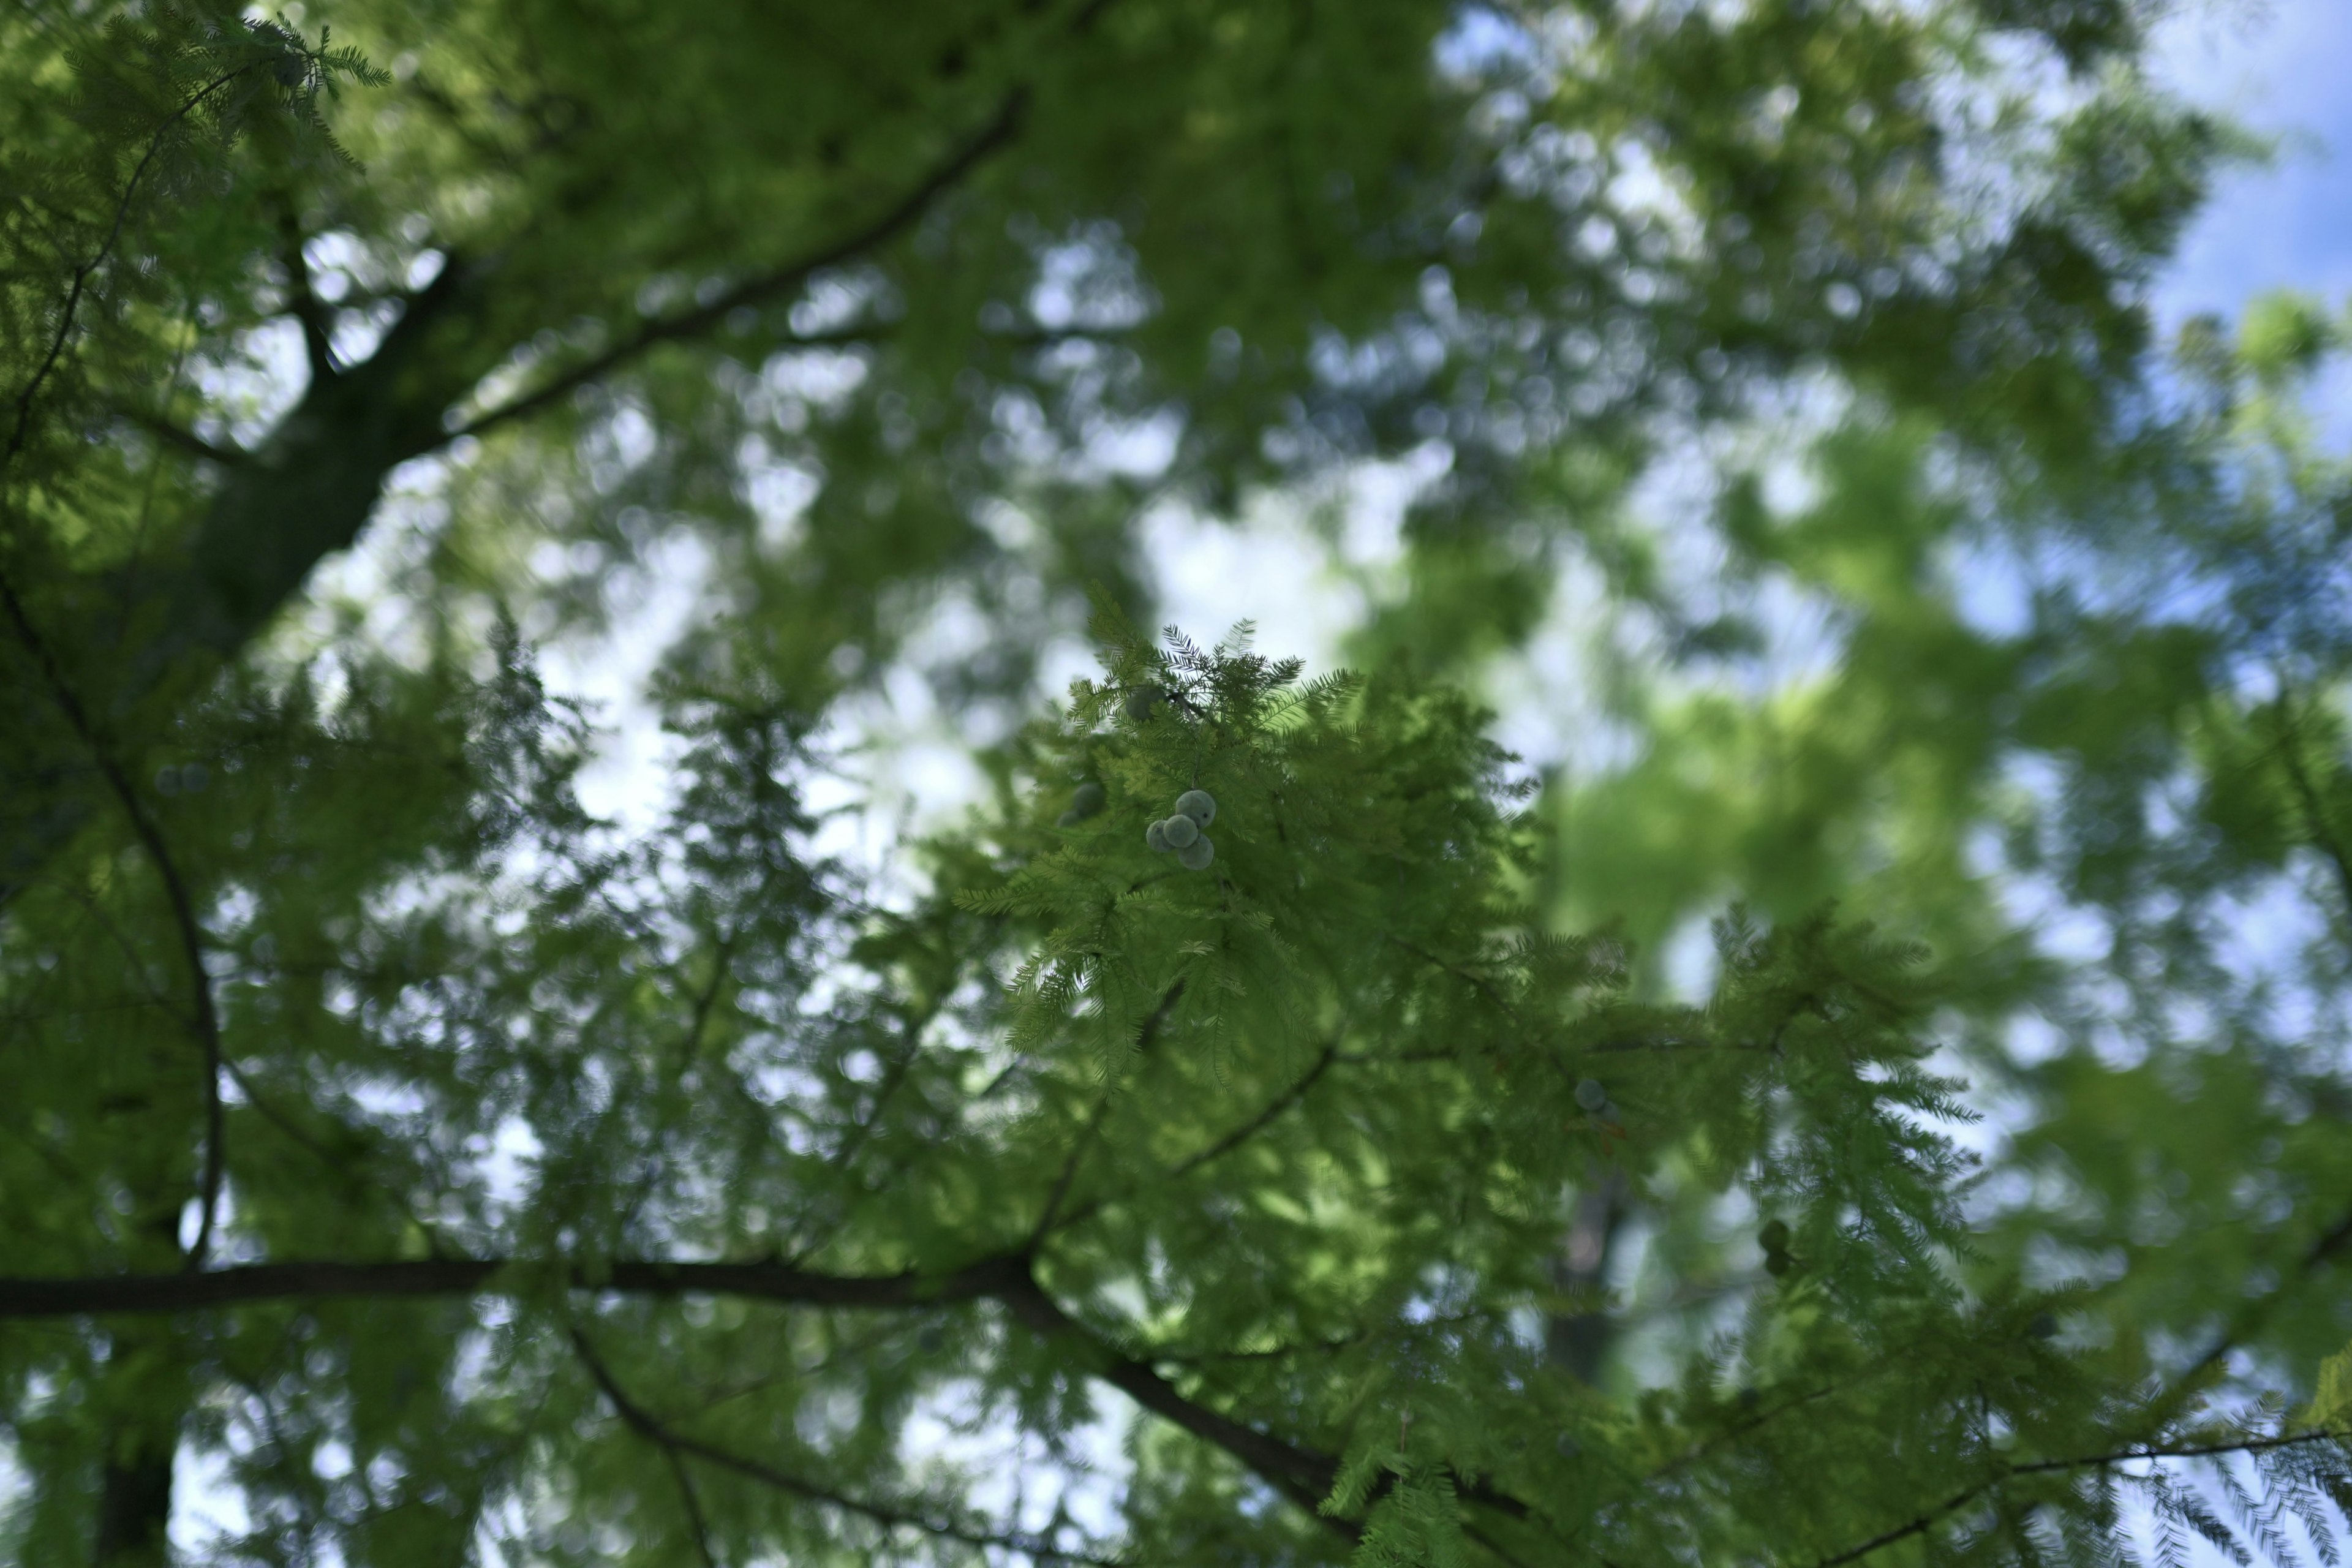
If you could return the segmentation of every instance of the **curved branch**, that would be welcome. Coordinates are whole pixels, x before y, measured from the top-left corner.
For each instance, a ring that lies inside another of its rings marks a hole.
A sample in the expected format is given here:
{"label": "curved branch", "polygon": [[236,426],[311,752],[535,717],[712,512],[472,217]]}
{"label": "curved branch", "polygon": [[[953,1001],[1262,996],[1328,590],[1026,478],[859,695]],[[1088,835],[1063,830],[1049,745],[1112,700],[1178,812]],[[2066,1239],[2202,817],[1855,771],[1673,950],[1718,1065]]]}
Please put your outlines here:
{"label": "curved branch", "polygon": [[673,1460],[706,1563],[713,1561],[698,1503],[678,1457],[690,1457],[801,1498],[856,1514],[888,1527],[908,1528],[968,1545],[1005,1549],[1041,1560],[1119,1568],[1118,1561],[1057,1548],[1042,1537],[971,1530],[894,1506],[848,1496],[746,1456],[740,1455],[673,1430],[628,1395],[576,1327],[571,1336],[583,1363],[623,1422],[658,1447]]}
{"label": "curved branch", "polygon": [[[1082,1163],[1097,1140],[1113,1098],[1112,1090],[1107,1087],[1097,1099],[1049,1192],[1047,1200],[1029,1237],[1026,1248],[1033,1250],[1055,1228],[1057,1215]],[[1135,1048],[1138,1056],[1148,1053],[1185,991],[1187,980],[1181,977],[1169,987],[1155,1008],[1140,1026]]]}
{"label": "curved branch", "polygon": [[1189,1399],[1148,1364],[1124,1355],[1068,1315],[1024,1269],[998,1293],[1015,1318],[1042,1337],[1069,1342],[1082,1352],[1084,1370],[1122,1391],[1142,1407],[1234,1456],[1294,1502],[1352,1542],[1361,1534],[1358,1524],[1320,1511],[1338,1474],[1338,1461],[1331,1456],[1286,1442]]}
{"label": "curved branch", "polygon": [[[1339,1060],[1336,1040],[1325,1047],[1309,1070],[1249,1120],[1207,1147],[1185,1158],[1154,1179],[1160,1183],[1173,1182],[1229,1152],[1249,1140],[1302,1100],[1324,1073]],[[1059,1228],[1078,1225],[1116,1199],[1100,1195],[1083,1204],[1058,1222]]]}
{"label": "curved branch", "polygon": [[106,236],[89,258],[73,271],[57,327],[39,363],[15,399],[15,421],[5,448],[0,448],[0,470],[20,455],[30,431],[33,404],[62,359],[90,279],[104,263],[119,241],[137,194],[172,132],[214,93],[257,67],[250,62],[222,74],[199,89],[159,124],[126,184],[117,204]]}
{"label": "curved branch", "polygon": [[1906,1521],[1840,1553],[1819,1560],[1814,1568],[1840,1568],[1927,1531],[1977,1499],[2020,1476],[2101,1468],[2121,1463],[2180,1458],[2211,1458],[2263,1452],[2316,1442],[2352,1439],[2352,1430],[2322,1429],[2317,1431],[2220,1444],[2168,1446],[2156,1445],[2137,1446],[2096,1455],[2036,1461],[2002,1467],[1999,1471]]}
{"label": "curved branch", "polygon": [[[1122,1352],[1071,1316],[1037,1283],[1024,1255],[989,1258],[946,1275],[841,1276],[819,1273],[782,1263],[699,1263],[636,1259],[562,1266],[563,1282],[572,1289],[658,1296],[712,1294],[835,1309],[915,1310],[986,1300],[998,1300],[1030,1331],[1074,1349],[1080,1370],[1118,1388],[1139,1405],[1230,1455],[1330,1530],[1351,1542],[1362,1535],[1360,1523],[1322,1511],[1339,1470],[1336,1458],[1256,1428],[1187,1396],[1148,1363]],[[53,1279],[0,1279],[0,1321],[87,1314],[175,1312],[246,1304],[343,1298],[423,1297],[525,1292],[530,1282],[530,1259],[452,1259],[383,1263],[296,1262],[254,1265],[205,1272]],[[1531,1513],[1525,1501],[1480,1484],[1456,1487],[1463,1500],[1519,1521]],[[740,1468],[755,1461],[688,1447],[699,1457]]]}
{"label": "curved branch", "polygon": [[[1148,1363],[1122,1353],[1067,1314],[1025,1270],[1009,1279],[996,1293],[1018,1320],[1042,1336],[1072,1342],[1082,1351],[1084,1370],[1124,1392],[1140,1406],[1231,1455],[1350,1543],[1361,1538],[1362,1527],[1358,1521],[1323,1511],[1323,1504],[1338,1478],[1339,1462],[1335,1457],[1259,1430],[1186,1396]],[[1457,1479],[1456,1496],[1514,1520],[1528,1519],[1531,1510],[1521,1499]]]}
{"label": "curved branch", "polygon": [[207,1255],[215,1223],[225,1166],[225,1116],[221,1086],[223,1053],[220,1027],[209,974],[205,966],[203,934],[188,889],[155,821],[109,747],[7,574],[0,571],[0,610],[37,663],[51,699],[117,799],[163,884],[173,922],[190,976],[192,1009],[189,1022],[204,1057],[205,1130],[202,1174],[202,1212],[198,1233],[185,1257],[189,1269],[199,1268]]}
{"label": "curved branch", "polygon": [[541,385],[484,413],[450,434],[450,439],[473,436],[541,410],[583,385],[596,381],[659,343],[702,336],[737,310],[766,303],[798,289],[815,273],[845,261],[883,242],[919,218],[937,196],[1009,141],[1017,130],[1026,100],[1025,89],[1009,94],[985,128],[960,147],[893,205],[867,225],[785,265],[729,289],[707,304],[648,323],[626,340],[563,370]]}

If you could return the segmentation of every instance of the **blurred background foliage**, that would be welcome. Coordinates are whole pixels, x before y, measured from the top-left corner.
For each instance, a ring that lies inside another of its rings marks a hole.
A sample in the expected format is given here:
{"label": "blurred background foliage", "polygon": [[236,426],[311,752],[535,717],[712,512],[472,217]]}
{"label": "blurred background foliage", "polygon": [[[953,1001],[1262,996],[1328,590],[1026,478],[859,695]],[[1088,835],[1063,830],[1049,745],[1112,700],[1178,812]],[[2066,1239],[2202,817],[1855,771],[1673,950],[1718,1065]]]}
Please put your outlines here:
{"label": "blurred background foliage", "polygon": [[[1148,626],[1167,549],[1292,518],[1321,555],[1268,557],[1307,596],[1354,577],[1342,648],[1364,670],[1485,692],[1536,745],[1528,894],[1557,929],[1618,935],[1638,998],[1704,1000],[1727,908],[1794,923],[1830,905],[1937,955],[1937,1036],[1990,1110],[1970,1278],[2077,1292],[2071,1348],[2116,1383],[2179,1373],[2221,1333],[2228,1391],[2305,1391],[2352,1331],[2344,1283],[2352,802],[2346,743],[2347,472],[2309,397],[2352,331],[2338,303],[2284,295],[2154,340],[2149,285],[2220,170],[2259,149],[2153,81],[2136,0],[1459,5],[1414,0],[943,0],[919,6],[306,0],[258,28],[217,6],[23,5],[0,17],[7,614],[0,819],[15,1091],[0,1097],[0,1201],[14,1275],[171,1269],[215,1242],[185,1221],[204,1165],[205,1055],[148,1026],[187,1008],[231,1080],[236,1244],[257,1256],[438,1256],[446,1247],[627,1253],[617,1187],[693,1186],[689,1144],[752,1148],[758,1117],[572,1032],[606,1012],[704,1038],[804,1008],[835,1029],[829,1092],[856,1102],[860,1042],[999,1022],[967,962],[1003,936],[932,905],[858,951],[894,987],[887,1007],[826,977],[818,870],[769,847],[887,818],[932,776],[889,713],[912,705],[999,805],[1035,777],[1017,729],[1077,667],[1090,586]],[[189,1369],[351,1392],[290,1405],[246,1487],[257,1554],[295,1562],[324,1529],[349,1563],[451,1561],[509,1505],[560,1518],[564,1500],[499,1491],[540,1424],[527,1373],[563,1347],[505,1341],[500,1381],[451,1365],[457,1309],[337,1305],[278,1322],[278,1345],[9,1328],[22,1561],[152,1560],[180,1441],[232,1443]],[[1709,1180],[1662,1163],[1633,1190],[1594,1171],[1569,1184],[1547,1342],[1581,1377],[1619,1392],[1664,1379],[1737,1318],[1748,1241]],[[432,1389],[450,1466],[480,1489],[427,1511],[369,1510],[304,1455]],[[620,848],[574,797],[596,720],[546,697],[529,647],[635,689],[605,720],[676,734],[606,780],[613,815],[700,825],[671,850]],[[855,1324],[735,1324],[875,1381],[827,1442],[848,1475],[876,1466],[921,1373],[859,1348]],[[619,1166],[569,1099],[600,1073],[635,1085],[646,1122]],[[408,1047],[464,1013],[512,1050],[429,1068]],[[1395,503],[1390,555],[1361,571],[1349,510],[1375,481]],[[884,885],[984,880],[951,847],[889,861]],[[1132,1484],[1197,1500],[1232,1479],[1163,1453]],[[532,1131],[526,1204],[494,1196],[516,1119]],[[627,1452],[582,1447],[575,1498],[595,1497]],[[511,1523],[548,1560],[589,1560],[605,1546]],[[709,1247],[795,1249],[747,1222]]]}

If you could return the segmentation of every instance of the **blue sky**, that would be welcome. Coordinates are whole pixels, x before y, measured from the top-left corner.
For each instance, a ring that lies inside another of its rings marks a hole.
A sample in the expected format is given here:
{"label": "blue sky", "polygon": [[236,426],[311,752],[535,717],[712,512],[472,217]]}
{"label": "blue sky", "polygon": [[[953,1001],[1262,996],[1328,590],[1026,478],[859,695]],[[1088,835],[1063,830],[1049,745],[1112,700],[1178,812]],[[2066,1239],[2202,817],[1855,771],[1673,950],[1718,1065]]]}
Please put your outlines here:
{"label": "blue sky", "polygon": [[[2250,296],[2270,288],[2291,287],[2313,292],[2339,309],[2352,297],[2352,0],[2194,0],[2159,33],[2161,60],[2176,84],[2191,98],[2280,142],[2271,167],[2232,172],[2186,237],[2175,264],[2158,284],[2158,313],[2168,328],[2197,310],[2234,314]],[[2339,435],[2352,412],[2352,375],[2339,368],[2326,390]]]}
{"label": "blue sky", "polygon": [[2285,284],[2313,289],[2338,303],[2352,293],[2352,0],[2268,0],[2259,5],[2200,5],[2163,28],[2161,57],[2178,84],[2195,100],[2231,114],[2259,132],[2285,139],[2273,169],[2232,174],[2188,237],[2176,265],[2160,287],[2159,306],[2170,320],[2193,310],[2233,310],[2251,291]]}

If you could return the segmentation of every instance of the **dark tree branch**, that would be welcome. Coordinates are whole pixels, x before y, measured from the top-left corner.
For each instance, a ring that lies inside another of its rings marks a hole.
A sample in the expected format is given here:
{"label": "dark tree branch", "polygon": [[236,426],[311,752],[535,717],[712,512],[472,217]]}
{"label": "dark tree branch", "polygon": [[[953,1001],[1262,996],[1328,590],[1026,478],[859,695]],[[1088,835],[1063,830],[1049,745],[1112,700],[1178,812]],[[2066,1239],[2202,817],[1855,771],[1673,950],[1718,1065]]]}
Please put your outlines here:
{"label": "dark tree branch", "polygon": [[[520,1279],[500,1279],[501,1271],[532,1266],[515,1258],[446,1258],[374,1263],[320,1261],[248,1265],[193,1273],[115,1275],[62,1279],[0,1279],[0,1320],[95,1314],[167,1314],[226,1307],[327,1299],[436,1297],[497,1293],[521,1288]],[[992,1258],[949,1275],[836,1276],[772,1263],[697,1263],[620,1259],[603,1266],[564,1265],[566,1281],[572,1289],[657,1296],[723,1295],[839,1309],[927,1308],[997,1295],[1017,1264]]]}
{"label": "dark tree branch", "polygon": [[[1321,1510],[1339,1471],[1336,1458],[1259,1430],[1187,1397],[1148,1363],[1122,1352],[1069,1316],[1025,1270],[1010,1278],[997,1294],[1016,1318],[1043,1337],[1072,1342],[1082,1352],[1084,1370],[1121,1390],[1141,1406],[1199,1438],[1226,1451],[1329,1529],[1352,1542],[1361,1537],[1360,1524]],[[1484,1486],[1457,1480],[1457,1497],[1518,1521],[1531,1512],[1523,1500]]]}
{"label": "dark tree branch", "polygon": [[672,1471],[703,1568],[720,1568],[709,1539],[707,1520],[690,1475],[687,1470],[677,1445],[667,1430],[648,1418],[643,1418],[643,1412],[626,1398],[581,1329],[574,1325],[570,1334],[578,1354],[625,1423],[657,1446]]}
{"label": "dark tree branch", "polygon": [[192,1004],[191,1025],[204,1057],[205,1130],[202,1175],[201,1213],[198,1232],[186,1255],[185,1267],[192,1271],[203,1268],[217,1223],[217,1210],[225,1171],[225,1118],[222,1088],[224,1056],[217,1009],[204,956],[204,937],[188,888],[152,816],[131,791],[118,767],[108,759],[101,763],[163,882],[174,930],[190,975]]}
{"label": "dark tree branch", "polygon": [[[846,1310],[920,1310],[984,1300],[1000,1300],[1032,1332],[1072,1347],[1082,1371],[1119,1389],[1142,1407],[1232,1456],[1336,1533],[1353,1542],[1361,1526],[1320,1510],[1339,1471],[1335,1458],[1262,1431],[1188,1397],[1147,1363],[1121,1352],[1067,1314],[1035,1280],[1024,1256],[990,1258],[947,1275],[837,1276],[776,1263],[691,1263],[638,1259],[562,1267],[571,1289],[665,1297],[706,1294]],[[180,1312],[230,1306],[353,1298],[446,1297],[524,1289],[528,1276],[499,1277],[504,1269],[530,1268],[520,1260],[499,1258],[378,1263],[302,1262],[253,1265],[204,1272],[62,1279],[0,1279],[0,1321],[89,1314]],[[1524,1501],[1482,1485],[1463,1484],[1456,1489],[1465,1500],[1517,1520],[1529,1516]],[[683,1451],[749,1475],[752,1462],[678,1437]]]}
{"label": "dark tree branch", "polygon": [[1024,1269],[998,1293],[1015,1318],[1042,1337],[1070,1342],[1084,1353],[1083,1369],[1128,1394],[1139,1405],[1241,1461],[1296,1504],[1351,1542],[1361,1534],[1359,1525],[1319,1510],[1338,1474],[1338,1462],[1330,1456],[1288,1443],[1187,1398],[1147,1363],[1124,1355],[1066,1314]]}
{"label": "dark tree branch", "polygon": [[908,1528],[969,1545],[1009,1550],[1044,1560],[1118,1568],[1116,1561],[1058,1548],[1042,1537],[971,1530],[901,1508],[851,1497],[746,1456],[740,1455],[675,1431],[626,1394],[584,1336],[576,1327],[571,1337],[585,1366],[623,1422],[658,1447],[671,1458],[688,1501],[689,1513],[706,1563],[714,1563],[700,1510],[679,1457],[688,1456],[800,1498],[856,1514],[888,1527]]}
{"label": "dark tree branch", "polygon": [[[1097,1139],[1113,1097],[1107,1088],[1096,1101],[1085,1125],[1058,1173],[1027,1243],[1027,1250],[1033,1250],[1055,1226],[1056,1217],[1085,1158]],[[1136,1048],[1139,1055],[1148,1053],[1185,990],[1186,980],[1180,978],[1170,986],[1151,1014],[1147,1016],[1139,1032]]]}
{"label": "dark tree branch", "polygon": [[222,1043],[210,976],[205,966],[203,936],[188,889],[152,816],[103,737],[6,574],[0,572],[0,611],[35,659],[50,697],[121,805],[163,882],[173,926],[189,974],[192,1005],[189,1022],[204,1058],[205,1127],[201,1186],[202,1215],[198,1233],[185,1257],[189,1269],[202,1268],[215,1229],[225,1158],[225,1120],[221,1089]]}
{"label": "dark tree branch", "polygon": [[316,294],[305,252],[306,244],[290,195],[279,195],[279,225],[282,248],[281,262],[289,273],[289,306],[302,331],[310,374],[314,382],[331,378],[342,369],[332,350],[328,311]]}
{"label": "dark tree branch", "polygon": [[921,216],[940,195],[1013,137],[1027,99],[1024,90],[1009,94],[987,126],[962,145],[877,217],[862,227],[787,264],[729,289],[707,304],[650,322],[622,342],[556,374],[539,386],[477,416],[451,436],[474,436],[543,409],[581,386],[597,381],[660,343],[703,336],[738,310],[765,304],[798,290],[815,273],[843,263],[888,239]]}
{"label": "dark tree branch", "polygon": [[665,1444],[662,1450],[678,1489],[698,1553],[706,1568],[721,1568],[710,1543],[709,1527],[697,1488],[679,1451],[674,1444]]}
{"label": "dark tree branch", "polygon": [[0,471],[4,471],[22,451],[30,433],[33,408],[41,390],[61,363],[90,279],[111,254],[121,237],[139,190],[173,131],[208,99],[240,76],[257,68],[252,62],[217,77],[193,94],[158,126],[131,174],[115,206],[106,236],[89,258],[77,267],[71,276],[57,324],[41,359],[15,400],[14,422],[5,447],[0,447]]}
{"label": "dark tree branch", "polygon": [[[1178,1163],[1157,1179],[1162,1182],[1174,1182],[1239,1147],[1306,1097],[1318,1080],[1339,1060],[1336,1041],[1325,1047],[1309,1070],[1246,1121],[1210,1145]],[[1099,1196],[1082,1205],[1058,1222],[1063,1228],[1082,1223],[1114,1200]]]}
{"label": "dark tree branch", "polygon": [[247,454],[236,448],[219,446],[174,423],[163,416],[127,406],[118,406],[118,415],[149,435],[193,457],[226,467],[236,466],[247,460]]}
{"label": "dark tree branch", "polygon": [[1336,1042],[1326,1047],[1307,1071],[1248,1121],[1223,1136],[1212,1145],[1182,1160],[1167,1173],[1167,1180],[1177,1180],[1232,1152],[1302,1100],[1337,1059]]}
{"label": "dark tree branch", "polygon": [[2018,1477],[2102,1468],[2127,1462],[2185,1458],[2209,1458],[2257,1453],[2323,1441],[2342,1441],[2352,1436],[2352,1430],[2324,1430],[2221,1444],[2135,1446],[2095,1455],[2011,1464],[1908,1521],[1838,1554],[1819,1560],[1814,1568],[1842,1568],[1897,1542],[1920,1534],[1974,1500]]}

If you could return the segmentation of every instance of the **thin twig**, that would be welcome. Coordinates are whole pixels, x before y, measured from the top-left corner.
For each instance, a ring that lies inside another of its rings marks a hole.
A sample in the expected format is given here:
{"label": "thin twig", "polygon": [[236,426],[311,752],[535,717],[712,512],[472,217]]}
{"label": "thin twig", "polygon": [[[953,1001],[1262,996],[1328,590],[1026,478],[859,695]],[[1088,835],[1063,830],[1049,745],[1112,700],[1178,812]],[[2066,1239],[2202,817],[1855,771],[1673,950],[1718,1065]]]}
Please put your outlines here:
{"label": "thin twig", "polygon": [[135,196],[170,133],[204,101],[230,82],[257,67],[250,62],[215,79],[192,95],[158,126],[120,196],[106,237],[93,254],[73,272],[57,327],[41,361],[16,398],[15,424],[5,449],[0,449],[0,470],[4,470],[21,452],[30,431],[32,406],[43,386],[61,361],[89,280],[104,263],[119,241]]}
{"label": "thin twig", "polygon": [[1454,974],[1486,995],[1515,1023],[1526,1027],[1526,1023],[1513,1004],[1486,979],[1402,936],[1391,932],[1387,935],[1391,942],[1433,965]]}
{"label": "thin twig", "polygon": [[[1031,1231],[1024,1251],[1032,1252],[1055,1227],[1057,1215],[1086,1156],[1093,1145],[1114,1097],[1111,1089],[1106,1088],[1097,1100],[1078,1139],[1074,1144],[1055,1179],[1039,1219]],[[1152,1013],[1146,1018],[1139,1032],[1136,1049],[1139,1054],[1147,1053],[1186,989],[1186,980],[1180,978],[1170,986]]]}
{"label": "thin twig", "polygon": [[1927,1530],[1972,1501],[2019,1476],[2099,1468],[2128,1462],[2251,1454],[2323,1441],[2340,1441],[2352,1436],[2352,1431],[2331,1429],[2232,1443],[2187,1446],[2139,1446],[2095,1455],[2003,1466],[1998,1472],[1947,1499],[1944,1502],[1843,1552],[1819,1560],[1814,1568],[1841,1568]]}
{"label": "thin twig", "polygon": [[[1176,1181],[1238,1147],[1302,1100],[1324,1073],[1339,1060],[1335,1041],[1324,1048],[1310,1069],[1244,1124],[1161,1173],[1156,1180],[1162,1183]],[[1062,1227],[1079,1225],[1113,1201],[1110,1197],[1096,1197],[1059,1221]]]}
{"label": "thin twig", "polygon": [[571,1328],[571,1336],[579,1357],[625,1424],[660,1448],[677,1483],[694,1541],[705,1568],[719,1568],[710,1542],[707,1521],[698,1493],[672,1435],[627,1399],[583,1332],[576,1324]]}
{"label": "thin twig", "polygon": [[888,1527],[908,1528],[968,1545],[1010,1550],[1045,1560],[1092,1565],[1096,1568],[1124,1568],[1120,1561],[1063,1549],[1044,1539],[1025,1535],[971,1530],[898,1507],[851,1497],[757,1460],[672,1430],[624,1392],[581,1331],[574,1327],[572,1336],[582,1360],[623,1422],[675,1457],[687,1455],[799,1497],[856,1514]]}
{"label": "thin twig", "polygon": [[280,192],[278,217],[284,264],[288,269],[290,309],[302,331],[310,374],[314,382],[325,382],[340,374],[343,368],[333,353],[326,311],[314,289],[299,218],[290,195]]}
{"label": "thin twig", "polygon": [[199,1232],[186,1256],[186,1267],[193,1270],[204,1263],[215,1226],[224,1161],[224,1112],[220,1084],[223,1055],[218,1019],[204,954],[205,943],[191,896],[160,830],[125,773],[105,744],[5,573],[0,573],[0,606],[35,658],[53,698],[124,811],[163,881],[175,932],[190,973],[193,1010],[190,1022],[205,1057],[205,1131]]}

